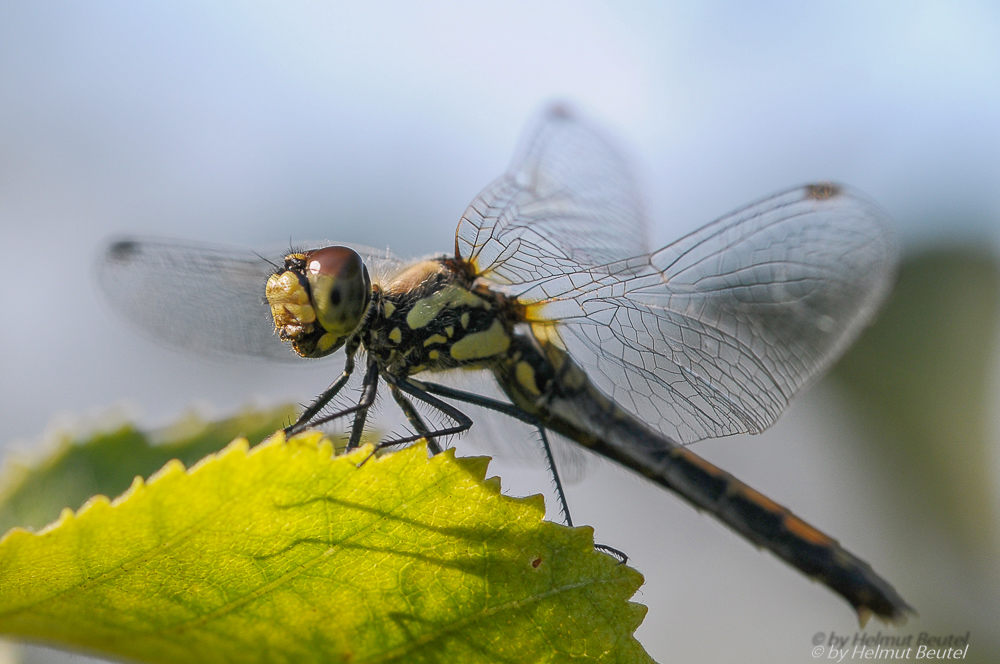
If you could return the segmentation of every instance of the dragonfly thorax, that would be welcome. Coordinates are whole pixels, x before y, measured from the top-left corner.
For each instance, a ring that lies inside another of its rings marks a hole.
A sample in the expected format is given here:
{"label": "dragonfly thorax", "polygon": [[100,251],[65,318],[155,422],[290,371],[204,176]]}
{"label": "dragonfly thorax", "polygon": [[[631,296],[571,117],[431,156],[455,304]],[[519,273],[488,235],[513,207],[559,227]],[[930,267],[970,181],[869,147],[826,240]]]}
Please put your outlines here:
{"label": "dragonfly thorax", "polygon": [[514,322],[509,300],[490,290],[473,288],[461,272],[452,268],[447,259],[418,262],[402,272],[377,293],[373,311],[366,330],[362,331],[362,342],[368,352],[375,356],[385,370],[396,375],[412,375],[426,370],[438,371],[461,367],[480,367],[509,349]]}

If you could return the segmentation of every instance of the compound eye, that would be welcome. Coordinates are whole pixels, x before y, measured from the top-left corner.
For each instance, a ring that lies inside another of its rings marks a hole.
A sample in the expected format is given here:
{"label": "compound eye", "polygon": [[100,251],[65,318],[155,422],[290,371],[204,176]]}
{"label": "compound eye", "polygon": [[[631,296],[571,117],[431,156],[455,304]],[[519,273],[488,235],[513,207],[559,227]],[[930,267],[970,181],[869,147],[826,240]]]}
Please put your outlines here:
{"label": "compound eye", "polygon": [[367,269],[360,255],[349,247],[332,246],[305,253],[305,274],[310,284],[312,305],[316,313],[317,320],[324,329],[338,339],[345,337],[351,333],[361,321],[371,298],[371,284]]}

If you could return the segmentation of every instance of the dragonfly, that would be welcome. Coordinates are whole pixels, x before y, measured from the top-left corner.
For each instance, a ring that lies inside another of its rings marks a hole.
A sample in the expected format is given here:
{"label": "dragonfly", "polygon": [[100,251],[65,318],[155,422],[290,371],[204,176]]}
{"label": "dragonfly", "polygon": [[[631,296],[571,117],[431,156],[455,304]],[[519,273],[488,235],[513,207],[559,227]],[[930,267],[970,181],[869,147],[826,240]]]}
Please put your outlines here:
{"label": "dragonfly", "polygon": [[[274,358],[319,358],[339,353],[344,369],[285,432],[289,434],[337,420],[351,423],[347,448],[358,447],[381,383],[385,385],[411,428],[382,446],[426,440],[430,453],[440,453],[444,441],[473,427],[468,406],[516,419],[537,429],[566,523],[573,525],[549,436],[562,437],[615,462],[670,491],[847,599],[864,624],[872,614],[889,623],[904,621],[911,608],[869,564],[784,507],[691,451],[686,445],[703,439],[763,431],[776,420],[793,396],[824,372],[872,319],[893,285],[899,249],[891,221],[871,201],[836,184],[822,183],[797,187],[737,210],[654,252],[648,247],[645,214],[630,163],[614,140],[565,105],[554,105],[529,129],[509,169],[477,195],[458,222],[453,253],[406,263],[379,249],[333,244],[289,252],[275,264],[252,252],[167,240],[124,237],[109,244],[98,274],[111,303],[159,338],[188,349]],[[492,376],[501,393],[489,395],[455,386],[443,378],[466,369]],[[344,408],[344,390],[357,369],[362,376],[359,396]],[[439,416],[433,425],[424,415],[430,410]]]}

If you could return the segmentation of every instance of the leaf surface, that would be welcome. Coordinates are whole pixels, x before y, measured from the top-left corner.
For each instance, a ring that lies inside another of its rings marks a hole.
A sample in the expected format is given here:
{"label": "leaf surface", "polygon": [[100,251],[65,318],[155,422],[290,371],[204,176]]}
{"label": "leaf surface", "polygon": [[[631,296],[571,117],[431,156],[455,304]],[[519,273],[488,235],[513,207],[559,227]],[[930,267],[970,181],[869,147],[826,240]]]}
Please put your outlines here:
{"label": "leaf surface", "polygon": [[38,533],[14,528],[0,543],[0,633],[147,662],[462,662],[651,661],[632,636],[646,609],[628,601],[642,582],[639,573],[594,550],[590,528],[569,528],[546,522],[541,498],[516,499],[502,496],[497,480],[484,480],[487,459],[457,458],[450,451],[429,459],[422,445],[366,462],[370,447],[345,456],[333,456],[331,443],[312,432],[286,442],[280,434],[252,449],[241,439],[187,471],[179,461],[170,462],[147,482],[138,480],[115,502],[99,495]]}

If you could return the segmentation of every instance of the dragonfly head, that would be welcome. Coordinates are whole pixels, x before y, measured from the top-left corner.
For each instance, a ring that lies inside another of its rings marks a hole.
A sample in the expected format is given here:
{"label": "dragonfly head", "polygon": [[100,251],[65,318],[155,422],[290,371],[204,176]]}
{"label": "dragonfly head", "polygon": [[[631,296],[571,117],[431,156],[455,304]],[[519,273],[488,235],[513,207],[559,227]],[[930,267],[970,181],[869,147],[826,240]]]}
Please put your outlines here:
{"label": "dragonfly head", "polygon": [[278,334],[282,339],[291,341],[296,352],[305,357],[322,357],[339,349],[361,321],[369,305],[372,295],[371,281],[366,267],[360,255],[352,249],[342,246],[331,246],[316,250],[290,254],[285,257],[285,269],[271,276],[266,285],[266,296]]}

